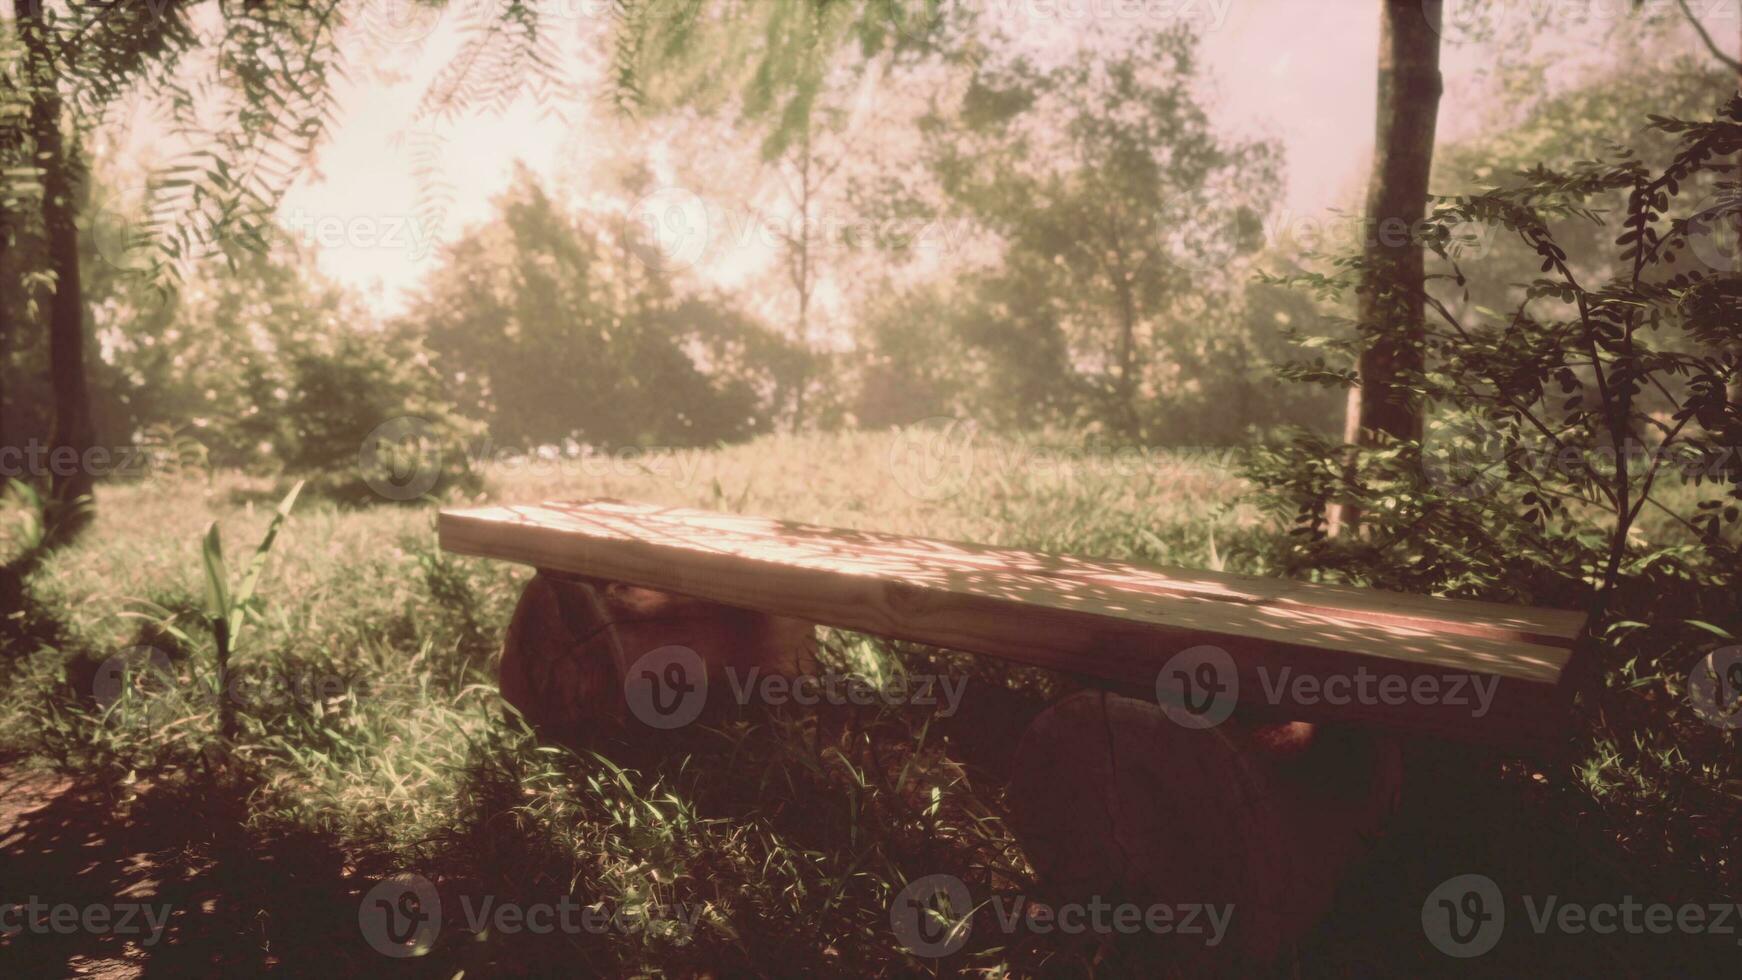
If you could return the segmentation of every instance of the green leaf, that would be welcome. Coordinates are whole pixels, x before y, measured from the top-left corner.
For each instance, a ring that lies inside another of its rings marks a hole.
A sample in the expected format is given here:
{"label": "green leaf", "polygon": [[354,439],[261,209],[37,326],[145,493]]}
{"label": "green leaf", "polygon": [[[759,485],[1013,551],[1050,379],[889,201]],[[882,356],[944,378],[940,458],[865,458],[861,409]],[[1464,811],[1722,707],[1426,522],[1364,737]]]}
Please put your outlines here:
{"label": "green leaf", "polygon": [[1684,621],[1689,625],[1693,626],[1712,633],[1724,639],[1731,640],[1736,639],[1731,633],[1713,624],[1698,620],[1689,619]]}
{"label": "green leaf", "polygon": [[256,607],[253,601],[255,592],[269,554],[282,527],[288,519],[305,481],[298,481],[279,504],[264,536],[251,557],[248,569],[232,600],[233,607],[244,612],[232,626],[232,641],[240,633],[247,611]]}
{"label": "green leaf", "polygon": [[267,558],[283,525],[287,520],[304,485],[304,481],[298,481],[275,509],[275,514],[262,540],[255,550],[250,562],[249,569],[236,593],[235,602],[239,605],[248,601],[252,598]]}
{"label": "green leaf", "polygon": [[209,526],[202,545],[202,560],[205,572],[206,598],[206,613],[214,621],[224,620],[228,615],[231,607],[228,589],[228,577],[222,552],[219,525],[214,520]]}

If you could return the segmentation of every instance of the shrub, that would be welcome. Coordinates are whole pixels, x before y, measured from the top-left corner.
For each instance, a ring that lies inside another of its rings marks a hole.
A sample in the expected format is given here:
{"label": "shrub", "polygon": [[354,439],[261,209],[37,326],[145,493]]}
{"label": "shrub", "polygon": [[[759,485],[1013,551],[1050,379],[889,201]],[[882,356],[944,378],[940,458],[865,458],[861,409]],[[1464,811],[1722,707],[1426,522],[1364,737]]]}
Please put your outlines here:
{"label": "shrub", "polygon": [[[1653,808],[1642,798],[1664,789],[1655,776],[1677,777],[1739,818],[1736,797],[1721,788],[1738,774],[1734,726],[1688,695],[1692,679],[1719,647],[1742,638],[1742,557],[1737,526],[1742,495],[1742,284],[1736,254],[1717,235],[1742,217],[1742,192],[1721,170],[1742,147],[1742,98],[1734,98],[1719,117],[1701,124],[1656,118],[1653,124],[1681,141],[1672,162],[1656,172],[1630,154],[1557,171],[1540,165],[1503,190],[1440,200],[1428,222],[1427,244],[1450,268],[1427,293],[1426,371],[1403,380],[1433,409],[1424,437],[1361,450],[1306,433],[1255,454],[1246,470],[1271,510],[1295,524],[1273,558],[1293,573],[1394,588],[1589,609],[1590,618],[1574,678],[1590,717],[1593,744],[1582,774],[1591,794],[1609,799],[1619,822]],[[1502,314],[1440,293],[1466,286],[1456,260],[1456,230],[1485,225],[1519,236],[1540,266],[1516,275],[1515,306]],[[1599,256],[1569,257],[1550,232],[1551,221],[1601,220],[1588,202],[1618,192],[1626,197],[1612,265]],[[1678,861],[1697,860],[1703,873],[1734,879],[1734,864],[1690,822],[1691,839],[1661,845]],[[1330,271],[1286,280],[1329,298],[1345,295],[1360,277],[1360,258],[1347,256]],[[1290,366],[1287,377],[1337,386],[1355,379],[1322,359]],[[1337,500],[1354,503],[1362,514],[1359,533],[1327,536],[1326,507]],[[1359,342],[1322,338],[1323,347],[1353,354]]]}
{"label": "shrub", "polygon": [[482,425],[460,417],[443,397],[441,381],[419,343],[389,331],[344,331],[314,338],[285,358],[285,398],[271,413],[273,447],[287,474],[307,478],[313,490],[349,503],[416,501],[424,496],[475,492],[481,483],[472,466],[473,453],[482,445]]}

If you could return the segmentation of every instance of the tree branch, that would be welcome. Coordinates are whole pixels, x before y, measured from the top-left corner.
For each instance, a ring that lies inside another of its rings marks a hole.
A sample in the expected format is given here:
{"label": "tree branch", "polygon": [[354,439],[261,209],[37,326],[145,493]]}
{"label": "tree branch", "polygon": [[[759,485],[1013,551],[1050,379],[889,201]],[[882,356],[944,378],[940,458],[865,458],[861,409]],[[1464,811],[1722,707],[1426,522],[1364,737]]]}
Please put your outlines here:
{"label": "tree branch", "polygon": [[1728,68],[1742,76],[1742,62],[1726,54],[1718,47],[1710,34],[1688,5],[1687,0],[1677,0],[1678,5],[1688,21],[1693,27],[1711,54]]}

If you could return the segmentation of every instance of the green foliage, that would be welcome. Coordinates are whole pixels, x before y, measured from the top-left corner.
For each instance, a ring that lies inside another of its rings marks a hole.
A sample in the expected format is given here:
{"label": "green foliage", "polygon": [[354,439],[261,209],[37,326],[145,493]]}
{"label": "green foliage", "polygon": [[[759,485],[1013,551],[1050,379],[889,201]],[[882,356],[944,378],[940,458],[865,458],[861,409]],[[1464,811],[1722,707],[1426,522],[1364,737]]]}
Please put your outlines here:
{"label": "green foliage", "polygon": [[[194,147],[154,175],[139,239],[142,272],[160,291],[174,287],[193,261],[237,242],[262,246],[278,195],[302,172],[300,164],[330,123],[331,83],[339,73],[336,32],[342,24],[337,0],[319,4],[263,4],[237,0],[217,2],[215,19],[194,16],[195,4],[181,0],[104,4],[31,2],[27,21],[9,21],[0,56],[7,105],[66,104],[76,131],[94,131],[127,96],[143,94],[166,115],[172,128],[191,139]],[[40,198],[40,164],[22,130],[0,132],[0,195],[7,209]],[[44,42],[35,61],[24,58],[15,33],[39,32]],[[82,168],[76,144],[70,170]]]}
{"label": "green foliage", "polygon": [[[143,202],[119,196],[110,159],[100,155],[83,183],[79,229],[80,264],[88,335],[98,340],[86,361],[97,429],[112,442],[124,443],[151,424],[164,419],[146,386],[174,388],[180,367],[156,361],[154,344],[174,328],[175,304],[166,300],[140,275],[143,259],[137,249]],[[8,445],[25,446],[33,440],[47,444],[52,426],[48,344],[44,316],[53,292],[40,213],[30,210],[10,215],[9,239],[0,250],[0,423],[0,433]],[[182,420],[198,412],[181,413]]]}
{"label": "green foliage", "polygon": [[293,348],[280,350],[271,367],[283,396],[268,401],[258,422],[265,427],[274,458],[288,474],[303,476],[320,493],[346,502],[363,504],[402,499],[400,489],[428,483],[428,489],[401,502],[476,491],[480,485],[472,464],[482,441],[482,425],[460,416],[446,399],[445,385],[421,343],[399,331],[351,328],[303,339]]}
{"label": "green foliage", "polygon": [[[1589,610],[1588,632],[1568,671],[1591,723],[1579,744],[1582,787],[1608,833],[1668,863],[1679,863],[1709,804],[1734,823],[1735,735],[1699,714],[1687,694],[1694,667],[1712,649],[1742,634],[1742,273],[1733,243],[1742,205],[1735,178],[1723,170],[1742,148],[1742,97],[1713,119],[1694,123],[1654,117],[1653,126],[1678,142],[1668,161],[1655,169],[1630,154],[1560,169],[1537,165],[1484,194],[1440,198],[1422,234],[1442,264],[1427,289],[1426,371],[1404,380],[1432,409],[1424,438],[1363,450],[1306,434],[1255,455],[1247,469],[1268,509],[1295,526],[1267,558],[1293,574],[1382,587]],[[1509,270],[1511,300],[1499,309],[1469,302],[1465,274],[1450,244],[1458,230],[1475,227],[1517,238],[1529,252],[1530,268]],[[1570,255],[1550,228],[1556,222],[1599,219],[1591,204],[1617,193],[1626,199],[1609,256]],[[1294,285],[1333,296],[1347,293],[1360,276],[1359,256],[1336,260],[1330,272],[1289,277]],[[1355,502],[1363,518],[1358,534],[1326,535],[1326,507],[1338,500]],[[1349,379],[1324,360],[1294,366],[1288,376],[1338,386]],[[1326,337],[1317,346],[1352,357],[1358,341]],[[1614,270],[1591,279],[1581,269]],[[1690,202],[1714,185],[1716,196]]]}
{"label": "green foliage", "polygon": [[859,347],[851,366],[852,414],[857,424],[869,428],[899,427],[927,417],[981,415],[995,400],[984,371],[978,371],[960,334],[964,312],[942,285],[931,285],[903,292],[889,292],[861,310],[857,328]]}
{"label": "green foliage", "polygon": [[[1585,589],[1603,585],[1611,542],[1623,542],[1650,505],[1674,521],[1661,546],[1637,555],[1620,544],[1618,554],[1664,573],[1726,580],[1736,566],[1721,500],[1742,495],[1742,470],[1730,459],[1742,422],[1726,392],[1738,372],[1736,276],[1715,234],[1737,209],[1733,194],[1675,217],[1670,211],[1681,190],[1742,143],[1742,123],[1735,102],[1722,118],[1696,125],[1657,119],[1658,128],[1682,138],[1675,160],[1656,174],[1632,157],[1556,171],[1538,165],[1505,190],[1439,200],[1424,237],[1447,266],[1428,291],[1430,371],[1408,381],[1441,409],[1441,421],[1422,443],[1387,446],[1359,460],[1354,478],[1344,482],[1332,460],[1345,449],[1305,437],[1265,467],[1265,484],[1288,488],[1277,501],[1297,517],[1304,553],[1331,555],[1343,546],[1323,536],[1323,503],[1350,494],[1377,513],[1359,548],[1371,558],[1345,563],[1379,583],[1407,574],[1416,588],[1472,587],[1468,563],[1535,565]],[[1466,279],[1449,247],[1454,228],[1493,225],[1529,244],[1540,274],[1514,287],[1517,304],[1505,312],[1479,307],[1462,316],[1437,294],[1464,288]],[[1549,219],[1596,218],[1583,201],[1618,188],[1629,197],[1617,261],[1626,272],[1587,287],[1549,230]],[[1294,285],[1334,294],[1351,288],[1360,258],[1337,260],[1334,273],[1290,277]],[[1295,365],[1292,376],[1341,382],[1312,365]],[[1676,500],[1659,500],[1660,481],[1681,477]],[[1350,352],[1354,341],[1319,337],[1316,346]]]}
{"label": "green foliage", "polygon": [[447,120],[480,106],[504,107],[525,91],[544,102],[557,94],[564,85],[560,65],[559,34],[540,17],[539,4],[516,0],[488,0],[482,3],[453,3],[448,0],[423,0],[423,6],[432,8],[451,7],[461,18],[462,46],[431,81],[418,108],[418,115]]}
{"label": "green foliage", "polygon": [[206,617],[216,631],[220,626],[232,645],[240,639],[244,627],[251,618],[259,618],[262,609],[258,588],[267,559],[303,488],[299,481],[286,495],[275,508],[265,533],[257,546],[241,579],[232,586],[228,569],[223,556],[218,522],[214,521],[209,526],[202,545],[202,563],[206,588]]}
{"label": "green foliage", "polygon": [[[1259,248],[1279,164],[1275,145],[1227,140],[1216,132],[1198,99],[1197,37],[1177,28],[1152,33],[1118,48],[1087,45],[1055,67],[1039,66],[1008,42],[989,45],[968,71],[960,95],[922,120],[926,171],[936,188],[879,187],[893,198],[882,206],[898,212],[918,207],[987,257],[967,270],[960,293],[941,300],[927,319],[948,335],[944,349],[969,351],[977,380],[972,411],[995,424],[1020,428],[1079,423],[1142,443],[1239,439],[1246,424],[1278,422],[1286,409],[1269,401],[1258,371],[1281,335],[1271,297],[1253,294],[1259,309],[1245,311],[1228,267]],[[900,359],[877,344],[903,341],[899,333],[875,325],[865,338],[877,358]]]}
{"label": "green foliage", "polygon": [[33,554],[41,549],[45,541],[45,507],[41,496],[29,483],[8,477],[0,499],[9,509],[18,511],[13,519],[14,527],[5,537],[7,561],[17,560],[16,556]]}
{"label": "green foliage", "polygon": [[303,486],[298,482],[278,505],[263,539],[258,546],[241,581],[231,586],[229,571],[223,556],[219,526],[216,521],[211,523],[202,542],[202,564],[206,589],[206,618],[213,635],[216,653],[215,672],[218,684],[220,731],[224,738],[232,739],[235,732],[235,704],[230,692],[230,661],[233,649],[249,619],[261,615],[257,588],[267,557]]}
{"label": "green foliage", "polygon": [[775,158],[810,125],[821,95],[838,74],[870,71],[910,55],[929,55],[953,25],[960,8],[947,0],[765,0],[753,3],[708,4],[703,0],[613,0],[618,16],[613,55],[614,93],[619,104],[630,111],[661,110],[680,105],[710,110],[736,101],[746,120],[766,125],[765,153]]}
{"label": "green foliage", "polygon": [[[1558,91],[1536,78],[1509,103],[1516,118],[1496,118],[1480,137],[1436,147],[1433,184],[1449,193],[1479,193],[1519,185],[1537,162],[1598,160],[1613,154],[1617,145],[1626,146],[1646,167],[1661,170],[1675,157],[1676,137],[1649,124],[1652,115],[1686,118],[1704,117],[1723,104],[1736,90],[1735,74],[1721,70],[1709,58],[1684,55],[1672,58],[1649,47],[1635,64],[1616,64],[1594,80]],[[1466,278],[1460,294],[1444,294],[1443,301],[1460,313],[1476,306],[1500,309],[1510,304],[1517,271],[1537,262],[1529,243],[1498,226],[1469,223],[1455,228],[1448,249]],[[1626,212],[1627,188],[1595,193],[1583,203],[1604,220],[1545,214],[1546,224],[1582,279],[1595,282],[1626,271],[1610,248],[1609,216]],[[1712,193],[1719,173],[1695,174],[1690,202]]]}
{"label": "green foliage", "polygon": [[[200,541],[200,561],[204,591],[204,622],[212,638],[214,650],[213,668],[207,688],[217,706],[218,735],[227,743],[236,737],[236,691],[232,683],[231,661],[245,626],[263,615],[264,601],[258,590],[267,559],[304,486],[299,481],[280,501],[240,580],[233,581],[223,550],[218,521],[211,521]],[[135,707],[135,686],[142,680],[174,680],[165,669],[165,662],[149,656],[136,659],[125,658],[118,664],[120,675],[113,679],[124,696],[104,707],[105,717],[118,709],[125,718]],[[152,624],[160,636],[174,639],[189,647],[195,641],[175,623],[177,614],[157,606],[152,613],[139,616]]]}
{"label": "green foliage", "polygon": [[[375,427],[399,418],[415,418],[429,452],[422,458],[440,471],[434,492],[475,489],[468,455],[480,440],[479,428],[457,415],[422,343],[402,330],[377,326],[359,302],[315,272],[312,254],[284,236],[275,237],[273,250],[196,263],[183,288],[171,296],[160,295],[147,281],[117,266],[110,244],[123,234],[128,212],[117,206],[89,211],[92,233],[83,237],[93,333],[104,341],[90,373],[100,427],[114,442],[135,444],[151,452],[154,477],[168,467],[240,467],[307,478],[314,492],[355,502],[380,501],[370,484],[391,475],[363,470],[371,464],[363,452]],[[43,346],[39,341],[14,351],[10,380],[37,391]],[[21,412],[7,419],[13,438],[46,437],[47,416]]]}
{"label": "green foliage", "polygon": [[778,381],[793,359],[785,344],[721,300],[704,295],[682,296],[660,251],[629,221],[566,210],[523,170],[512,187],[497,199],[495,216],[447,249],[405,325],[427,339],[434,361],[463,412],[486,422],[492,444],[505,450],[577,442],[600,446],[639,445],[688,446],[742,438],[772,425]]}

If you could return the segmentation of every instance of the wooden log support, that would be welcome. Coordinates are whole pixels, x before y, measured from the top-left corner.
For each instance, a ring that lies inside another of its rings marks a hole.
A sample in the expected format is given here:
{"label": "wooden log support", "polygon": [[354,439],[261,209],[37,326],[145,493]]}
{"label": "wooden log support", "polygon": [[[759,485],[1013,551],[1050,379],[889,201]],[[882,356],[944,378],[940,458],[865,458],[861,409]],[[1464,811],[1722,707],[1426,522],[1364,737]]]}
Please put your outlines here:
{"label": "wooden log support", "polygon": [[[1233,908],[1223,940],[1212,949],[1201,934],[1157,933],[1184,967],[1271,964],[1328,911],[1340,880],[1393,812],[1402,777],[1396,731],[1536,750],[1562,742],[1568,725],[1562,681],[1584,614],[1134,564],[603,500],[444,511],[438,527],[445,550],[539,567],[515,614],[501,664],[502,693],[540,727],[562,733],[638,720],[645,729],[675,727],[698,712],[693,689],[737,669],[794,674],[814,670],[814,622],[1064,671],[1100,688],[1071,695],[1033,718],[1011,752],[988,752],[1009,765],[1011,824],[1054,901]],[[1020,726],[1010,711],[991,711],[981,733],[995,750]],[[1232,715],[1218,725],[1192,706],[1203,692],[1225,692]],[[1182,672],[1175,660],[1196,648],[1219,655]]]}
{"label": "wooden log support", "polygon": [[1233,908],[1225,939],[1211,948],[1203,935],[1168,933],[1154,937],[1184,964],[1271,963],[1323,916],[1345,871],[1376,837],[1395,808],[1401,785],[1400,753],[1393,737],[1367,730],[1296,722],[1258,726],[1232,721],[1207,729],[1179,725],[1156,704],[1093,690],[1067,697],[1035,718],[1019,744],[1009,795],[1014,827],[1051,900],[1063,902],[1107,901],[1151,905],[1203,904]]}
{"label": "wooden log support", "polygon": [[526,584],[508,629],[499,670],[502,696],[540,730],[559,737],[602,728],[615,728],[639,721],[654,727],[673,727],[695,717],[683,700],[695,693],[728,692],[727,672],[795,675],[815,670],[815,630],[813,624],[639,587],[541,570]]}

